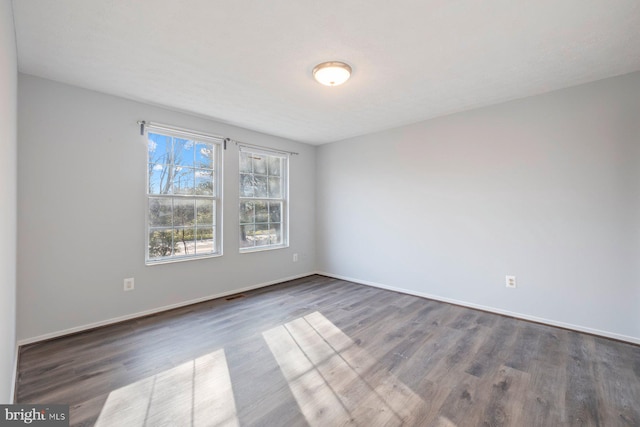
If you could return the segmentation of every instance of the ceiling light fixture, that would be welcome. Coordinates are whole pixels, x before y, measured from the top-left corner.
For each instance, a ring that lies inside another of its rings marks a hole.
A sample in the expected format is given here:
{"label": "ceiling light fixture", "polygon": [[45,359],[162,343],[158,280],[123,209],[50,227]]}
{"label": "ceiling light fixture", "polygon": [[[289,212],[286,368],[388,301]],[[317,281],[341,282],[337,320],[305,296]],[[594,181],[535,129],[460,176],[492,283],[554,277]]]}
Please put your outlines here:
{"label": "ceiling light fixture", "polygon": [[336,86],[342,84],[348,80],[353,69],[347,64],[342,62],[332,61],[330,62],[325,62],[317,65],[313,70],[313,77],[320,83],[327,86]]}

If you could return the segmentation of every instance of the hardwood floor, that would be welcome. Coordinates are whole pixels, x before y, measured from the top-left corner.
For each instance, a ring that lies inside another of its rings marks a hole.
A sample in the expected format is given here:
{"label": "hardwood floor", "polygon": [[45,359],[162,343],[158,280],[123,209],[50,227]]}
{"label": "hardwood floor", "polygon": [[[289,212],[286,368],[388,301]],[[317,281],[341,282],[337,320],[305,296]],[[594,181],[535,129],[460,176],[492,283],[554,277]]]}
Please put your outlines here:
{"label": "hardwood floor", "polygon": [[205,425],[278,426],[458,426],[640,426],[640,346],[619,342],[319,276],[312,276],[246,293],[243,298],[215,300],[20,348],[17,399],[18,403],[70,403],[72,426],[198,426]]}

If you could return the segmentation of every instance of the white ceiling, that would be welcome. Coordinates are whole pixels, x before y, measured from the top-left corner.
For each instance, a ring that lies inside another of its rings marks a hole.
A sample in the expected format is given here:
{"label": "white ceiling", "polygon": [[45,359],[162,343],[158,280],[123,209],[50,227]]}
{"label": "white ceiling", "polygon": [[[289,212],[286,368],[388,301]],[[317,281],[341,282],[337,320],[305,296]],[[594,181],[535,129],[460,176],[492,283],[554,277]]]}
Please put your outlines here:
{"label": "white ceiling", "polygon": [[[640,0],[631,0],[343,0],[13,0],[20,72],[201,115],[239,126],[308,143],[319,144],[408,124],[429,118],[640,70]],[[346,61],[354,68],[352,79],[340,87],[324,87],[315,82],[310,73],[316,64],[330,60]]]}

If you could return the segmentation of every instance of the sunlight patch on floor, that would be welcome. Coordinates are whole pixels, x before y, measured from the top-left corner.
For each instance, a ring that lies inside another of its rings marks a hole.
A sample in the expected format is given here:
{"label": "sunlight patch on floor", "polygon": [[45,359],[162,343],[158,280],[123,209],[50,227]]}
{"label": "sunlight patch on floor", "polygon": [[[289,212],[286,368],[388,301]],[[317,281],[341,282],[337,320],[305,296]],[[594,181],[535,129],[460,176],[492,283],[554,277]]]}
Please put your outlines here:
{"label": "sunlight patch on floor", "polygon": [[437,421],[437,425],[433,427],[458,427],[457,425],[447,418],[442,416],[440,416]]}
{"label": "sunlight patch on floor", "polygon": [[319,312],[315,312],[264,332],[263,336],[280,367],[298,404],[308,423],[313,426],[340,425],[371,420],[379,424],[398,424],[407,419],[416,409],[425,404],[423,400],[391,373],[376,365],[377,361]]}
{"label": "sunlight patch on floor", "polygon": [[212,425],[234,427],[239,425],[236,413],[235,401],[224,349],[221,349],[153,376],[139,381],[111,392],[95,425],[99,427],[116,426],[174,426],[179,425],[208,426]]}

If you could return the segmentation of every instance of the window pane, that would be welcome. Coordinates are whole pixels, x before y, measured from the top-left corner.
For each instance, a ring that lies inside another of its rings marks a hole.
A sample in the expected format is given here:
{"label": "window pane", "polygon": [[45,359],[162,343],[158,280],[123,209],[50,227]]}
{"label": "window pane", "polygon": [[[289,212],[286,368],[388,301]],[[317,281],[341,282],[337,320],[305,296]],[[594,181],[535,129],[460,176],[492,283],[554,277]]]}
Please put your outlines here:
{"label": "window pane", "polygon": [[281,164],[282,160],[280,157],[270,156],[268,158],[268,174],[272,176],[280,176],[281,174]]}
{"label": "window pane", "polygon": [[214,195],[213,174],[213,170],[204,170],[196,169],[195,172],[195,194],[202,195]]}
{"label": "window pane", "polygon": [[158,259],[164,257],[170,256],[172,254],[174,246],[173,243],[173,235],[171,230],[152,230],[149,234],[149,259]]}
{"label": "window pane", "polygon": [[240,179],[240,197],[254,197],[254,183],[253,176],[249,174],[241,174]]}
{"label": "window pane", "polygon": [[191,227],[189,228],[174,228],[174,241],[175,245],[174,254],[177,255],[191,255],[195,254],[195,228]]}
{"label": "window pane", "polygon": [[148,163],[170,164],[171,162],[170,154],[172,150],[172,138],[164,135],[149,133],[148,136]]}
{"label": "window pane", "polygon": [[251,224],[255,222],[254,211],[254,201],[241,201],[240,206],[240,224]]}
{"label": "window pane", "polygon": [[195,250],[196,254],[200,254],[213,253],[215,248],[214,241],[214,229],[211,227],[198,227],[196,231],[196,243]]}
{"label": "window pane", "polygon": [[191,168],[185,168],[179,166],[175,168],[173,182],[173,194],[194,194],[194,170]]}
{"label": "window pane", "polygon": [[174,226],[181,226],[194,225],[195,216],[194,207],[195,199],[182,199],[174,198],[174,220],[173,222]]}
{"label": "window pane", "polygon": [[195,142],[187,139],[178,138],[174,138],[174,165],[190,166],[194,165],[195,152],[194,148]]}
{"label": "window pane", "polygon": [[265,176],[254,176],[254,197],[261,198],[266,198],[267,196],[267,177]]}
{"label": "window pane", "polygon": [[255,236],[256,246],[266,246],[270,244],[271,236],[273,232],[270,228],[268,224],[256,224],[255,229]]}
{"label": "window pane", "polygon": [[213,214],[215,211],[215,201],[211,200],[196,200],[197,214],[197,222],[198,226],[209,226],[215,224],[215,219]]}
{"label": "window pane", "polygon": [[269,222],[276,223],[280,223],[281,221],[282,203],[280,202],[269,202]]}
{"label": "window pane", "polygon": [[240,153],[239,161],[240,165],[240,219],[241,249],[264,248],[286,244],[284,233],[286,222],[284,207],[286,202],[286,176],[287,158],[260,153],[253,153],[245,151]]}
{"label": "window pane", "polygon": [[176,256],[186,256],[215,254],[221,251],[217,237],[220,233],[217,222],[217,194],[220,169],[219,146],[210,141],[197,141],[186,138],[147,132],[148,146],[148,177],[149,185],[147,233],[148,243],[147,261],[156,261],[169,260]]}
{"label": "window pane", "polygon": [[252,166],[251,153],[245,152],[240,152],[240,172],[243,173],[251,173],[252,171]]}
{"label": "window pane", "polygon": [[248,248],[253,247],[255,243],[254,230],[254,225],[240,225],[240,248]]}
{"label": "window pane", "polygon": [[268,194],[270,198],[280,198],[282,197],[281,188],[281,178],[279,177],[269,177],[268,179],[268,183],[269,187],[268,189],[269,193]]}
{"label": "window pane", "polygon": [[199,168],[213,169],[215,152],[212,144],[202,143],[200,142],[196,144],[196,149],[195,153],[196,157],[196,161],[195,166]]}
{"label": "window pane", "polygon": [[171,198],[161,198],[151,197],[149,200],[149,227],[168,226],[172,226],[172,202]]}
{"label": "window pane", "polygon": [[253,160],[253,172],[256,174],[262,174],[266,175],[267,173],[267,156],[255,153],[250,156]]}
{"label": "window pane", "polygon": [[148,164],[149,184],[149,194],[170,194],[171,190],[171,184],[170,175],[171,167],[167,165],[155,164]]}
{"label": "window pane", "polygon": [[267,223],[269,214],[268,209],[268,203],[263,201],[256,201],[255,204],[255,222],[258,223]]}
{"label": "window pane", "polygon": [[270,244],[274,245],[278,245],[283,243],[282,242],[281,225],[277,224],[271,224],[270,231]]}

